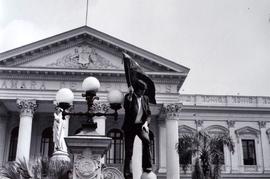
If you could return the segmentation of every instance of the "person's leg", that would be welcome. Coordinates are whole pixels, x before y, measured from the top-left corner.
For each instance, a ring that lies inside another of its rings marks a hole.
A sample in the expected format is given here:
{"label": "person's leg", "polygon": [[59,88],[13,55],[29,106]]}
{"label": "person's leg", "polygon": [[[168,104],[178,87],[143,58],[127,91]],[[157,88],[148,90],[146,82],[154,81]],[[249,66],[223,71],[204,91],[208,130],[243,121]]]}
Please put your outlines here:
{"label": "person's leg", "polygon": [[145,173],[146,172],[150,172],[152,170],[151,155],[150,146],[150,142],[149,133],[145,131],[142,129],[138,129],[137,134],[140,139],[141,139],[142,143],[143,152],[142,157],[142,167]]}
{"label": "person's leg", "polygon": [[133,145],[135,137],[135,133],[132,131],[125,131],[125,152],[124,169],[124,175],[126,178],[132,174],[132,173],[130,166],[130,162],[132,157],[133,151]]}

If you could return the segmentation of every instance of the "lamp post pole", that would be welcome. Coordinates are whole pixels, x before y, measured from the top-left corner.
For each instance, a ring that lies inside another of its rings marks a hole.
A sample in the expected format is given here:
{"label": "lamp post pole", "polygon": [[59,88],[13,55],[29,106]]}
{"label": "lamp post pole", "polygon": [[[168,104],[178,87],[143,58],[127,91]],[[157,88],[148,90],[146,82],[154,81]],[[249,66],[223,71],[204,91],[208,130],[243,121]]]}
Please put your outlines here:
{"label": "lamp post pole", "polygon": [[[100,86],[99,81],[94,77],[88,77],[83,81],[82,86],[83,90],[86,92],[81,95],[85,98],[87,106],[87,111],[83,112],[70,112],[69,110],[73,104],[74,96],[71,90],[66,88],[63,88],[58,91],[56,95],[57,108],[62,112],[58,115],[61,116],[62,120],[65,120],[67,116],[86,116],[88,120],[83,123],[82,124],[80,132],[74,136],[68,136],[64,138],[66,144],[68,148],[73,154],[74,158],[73,169],[73,179],[86,178],[96,179],[100,179],[103,177],[102,170],[102,158],[109,148],[111,144],[111,138],[105,136],[105,131],[98,133],[97,127],[97,122],[94,122],[93,118],[97,118],[102,117],[102,119],[105,120],[107,116],[113,116],[116,121],[118,116],[118,111],[121,107],[121,104],[123,100],[123,95],[120,91],[116,90],[110,91],[108,94],[108,100],[110,104],[110,108],[114,111],[111,113],[107,113],[108,110],[99,111],[95,110],[96,101],[100,99],[95,95]],[[103,120],[103,122],[99,124],[106,124]]]}

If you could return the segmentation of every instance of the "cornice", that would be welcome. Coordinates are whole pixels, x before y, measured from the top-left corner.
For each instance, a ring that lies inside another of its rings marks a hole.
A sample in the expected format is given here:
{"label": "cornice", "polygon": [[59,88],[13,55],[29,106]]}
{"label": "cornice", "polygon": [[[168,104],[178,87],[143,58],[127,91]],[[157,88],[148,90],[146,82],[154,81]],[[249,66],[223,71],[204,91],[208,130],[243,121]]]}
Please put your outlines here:
{"label": "cornice", "polygon": [[195,110],[199,112],[200,111],[212,111],[223,112],[223,111],[238,112],[245,111],[246,114],[248,112],[251,113],[261,112],[270,113],[270,107],[253,107],[233,106],[203,106],[199,106],[183,105],[183,109],[181,110],[185,111],[188,110],[193,111]]}
{"label": "cornice", "polygon": [[[78,79],[78,80],[88,76],[95,76],[98,78],[109,77],[113,78],[116,77],[121,80],[119,81],[124,81],[125,77],[125,75],[124,71],[120,70],[95,70],[73,69],[63,69],[53,68],[55,69],[47,68],[35,68],[15,67],[0,67],[0,74],[1,78],[10,79],[44,79],[59,80],[59,79],[66,80],[74,80]],[[167,72],[149,72],[147,73],[155,82],[159,83],[172,84],[178,84],[182,77],[184,78],[186,74],[171,72],[173,73]],[[110,78],[106,79],[110,81]]]}

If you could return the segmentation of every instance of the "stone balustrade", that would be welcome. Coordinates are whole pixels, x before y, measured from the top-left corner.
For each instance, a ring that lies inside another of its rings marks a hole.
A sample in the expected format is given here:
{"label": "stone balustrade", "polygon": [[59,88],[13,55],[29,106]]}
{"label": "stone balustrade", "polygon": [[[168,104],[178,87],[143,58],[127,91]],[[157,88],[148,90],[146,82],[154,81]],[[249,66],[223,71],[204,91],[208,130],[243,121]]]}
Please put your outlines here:
{"label": "stone balustrade", "polygon": [[256,96],[242,96],[236,95],[238,96],[226,95],[193,95],[183,94],[179,96],[179,102],[184,104],[182,105],[187,105],[206,106],[216,106],[241,107],[270,107],[270,97]]}

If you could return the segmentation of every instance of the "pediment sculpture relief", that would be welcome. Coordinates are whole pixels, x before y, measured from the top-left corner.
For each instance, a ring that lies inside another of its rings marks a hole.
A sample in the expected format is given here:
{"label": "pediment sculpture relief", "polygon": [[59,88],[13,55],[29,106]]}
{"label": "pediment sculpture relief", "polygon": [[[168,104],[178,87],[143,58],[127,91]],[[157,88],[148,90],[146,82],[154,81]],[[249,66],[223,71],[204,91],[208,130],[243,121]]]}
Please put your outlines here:
{"label": "pediment sculpture relief", "polygon": [[63,56],[57,59],[56,62],[48,64],[47,67],[55,67],[59,68],[63,67],[68,68],[72,68],[91,69],[119,69],[121,68],[113,64],[107,59],[98,53],[97,53],[96,49],[87,45],[82,45],[84,46],[79,46],[72,49],[70,52]]}

